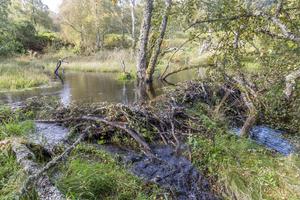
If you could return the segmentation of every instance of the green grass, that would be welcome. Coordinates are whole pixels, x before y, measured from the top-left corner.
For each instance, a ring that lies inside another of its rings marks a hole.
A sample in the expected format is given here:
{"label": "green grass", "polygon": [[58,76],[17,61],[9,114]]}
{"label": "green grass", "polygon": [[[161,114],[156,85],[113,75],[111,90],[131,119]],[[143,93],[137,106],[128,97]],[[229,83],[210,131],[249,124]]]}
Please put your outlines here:
{"label": "green grass", "polygon": [[[0,199],[3,200],[7,200],[18,199],[18,192],[21,188],[22,184],[26,177],[25,175],[16,161],[15,157],[9,149],[10,148],[4,148],[6,149],[1,149],[0,154],[0,166],[1,164],[0,171]],[[30,192],[19,199],[24,200],[33,200],[37,199],[37,197],[35,191],[30,191]]]}
{"label": "green grass", "polygon": [[191,113],[196,114],[203,125],[206,129],[203,133],[195,134],[189,137],[188,142],[191,147],[193,164],[203,172],[212,180],[214,190],[226,199],[256,200],[263,199],[287,199],[292,200],[300,199],[300,159],[297,154],[287,157],[274,153],[246,138],[239,138],[228,131],[225,124],[223,125],[211,116],[213,115],[202,107],[198,105],[192,107],[190,110]]}
{"label": "green grass", "polygon": [[26,113],[25,114],[17,111],[13,112],[10,108],[6,107],[0,107],[0,140],[5,139],[11,137],[21,137],[26,135],[34,131],[35,127],[34,122],[30,120],[27,120],[28,117]]}
{"label": "green grass", "polygon": [[142,181],[127,172],[125,168],[117,164],[115,160],[109,155],[103,151],[95,149],[94,147],[81,145],[75,149],[66,165],[62,166],[61,170],[63,174],[57,182],[59,189],[70,199],[129,199],[154,199],[155,195],[158,194],[158,189],[154,186],[142,184]]}
{"label": "green grass", "polygon": [[14,90],[18,90],[32,88],[48,84],[50,82],[50,78],[46,70],[45,71],[41,65],[33,65],[35,64],[29,62],[11,59],[12,60],[6,60],[1,63],[0,64],[0,91]]}

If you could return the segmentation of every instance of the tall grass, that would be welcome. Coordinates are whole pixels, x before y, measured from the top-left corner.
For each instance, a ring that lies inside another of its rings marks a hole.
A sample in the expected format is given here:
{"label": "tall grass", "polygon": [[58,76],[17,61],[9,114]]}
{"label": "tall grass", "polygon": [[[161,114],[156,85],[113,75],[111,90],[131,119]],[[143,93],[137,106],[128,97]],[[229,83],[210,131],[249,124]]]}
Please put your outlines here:
{"label": "tall grass", "polygon": [[82,55],[70,54],[70,52],[61,53],[53,54],[47,54],[40,59],[45,61],[46,65],[49,69],[54,70],[56,63],[59,58],[63,58],[67,57],[66,61],[69,63],[62,63],[62,68],[69,70],[75,71],[92,72],[122,72],[121,61],[124,61],[126,67],[126,71],[131,72],[135,71],[135,58],[131,55],[131,51],[127,49],[121,50],[104,50],[96,53],[92,55]]}
{"label": "tall grass", "polygon": [[250,140],[246,138],[240,138],[226,130],[226,125],[222,125],[210,112],[207,113],[206,109],[199,106],[194,106],[189,112],[196,113],[206,129],[207,133],[201,133],[190,136],[188,142],[190,144],[192,151],[193,164],[206,174],[212,180],[215,191],[226,199],[254,200],[267,199],[286,199],[293,200],[300,199],[300,157],[296,154],[285,157],[277,153],[272,152]]}
{"label": "tall grass", "polygon": [[42,65],[34,65],[28,61],[28,62],[24,61],[20,61],[12,59],[13,60],[7,60],[1,63],[0,64],[0,91],[7,90],[14,90],[31,88],[36,87],[47,84],[50,82],[50,78],[48,74],[47,76],[47,71],[44,70]]}

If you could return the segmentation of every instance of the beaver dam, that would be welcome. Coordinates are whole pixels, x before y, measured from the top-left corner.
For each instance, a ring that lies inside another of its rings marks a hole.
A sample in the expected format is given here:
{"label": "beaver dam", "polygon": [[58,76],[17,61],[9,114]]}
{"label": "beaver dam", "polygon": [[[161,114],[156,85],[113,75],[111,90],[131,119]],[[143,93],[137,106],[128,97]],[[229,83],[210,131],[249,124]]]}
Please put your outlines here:
{"label": "beaver dam", "polygon": [[251,127],[249,137],[239,136],[249,116],[247,112],[248,107],[241,92],[232,85],[217,85],[206,82],[195,81],[183,83],[150,102],[135,103],[131,105],[102,103],[63,106],[61,102],[49,97],[32,98],[24,102],[16,109],[2,108],[0,118],[2,132],[7,132],[7,137],[3,137],[0,144],[2,169],[0,173],[7,173],[6,178],[0,183],[1,199],[122,199],[260,199],[276,197],[280,194],[286,199],[296,199],[300,197],[299,180],[300,175],[297,143],[289,139],[283,132],[264,125],[266,121],[262,115],[256,121],[257,126]]}

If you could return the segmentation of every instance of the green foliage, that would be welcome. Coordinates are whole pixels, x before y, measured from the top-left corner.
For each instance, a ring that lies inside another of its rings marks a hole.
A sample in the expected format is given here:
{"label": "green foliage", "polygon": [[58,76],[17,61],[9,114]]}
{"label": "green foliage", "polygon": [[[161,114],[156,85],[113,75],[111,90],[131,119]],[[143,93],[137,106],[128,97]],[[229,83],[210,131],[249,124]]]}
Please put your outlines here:
{"label": "green foliage", "polygon": [[52,20],[49,16],[48,8],[39,0],[26,1],[14,0],[9,1],[1,1],[0,8],[0,56],[6,56],[16,54],[22,54],[29,50],[37,51],[40,52],[48,45],[50,41],[44,41],[45,38],[39,37],[38,33],[42,30],[52,30],[54,27]]}
{"label": "green foliage", "polygon": [[291,102],[286,101],[283,95],[283,84],[277,84],[272,87],[262,99],[264,107],[263,112],[261,116],[262,123],[268,124],[275,128],[285,130],[291,133],[300,134],[300,95],[298,91],[300,85],[298,84],[295,90],[295,93]]}
{"label": "green foliage", "polygon": [[[117,164],[112,158],[112,157],[103,151],[95,149],[94,147],[84,146],[82,145],[77,147],[66,166],[62,166],[63,175],[58,181],[57,186],[71,199],[142,199],[147,199],[148,195],[146,194],[146,190],[143,186],[142,182],[132,175],[128,173],[125,169],[117,165]],[[149,189],[155,189],[153,187]]]}
{"label": "green foliage", "polygon": [[208,176],[216,178],[216,184],[219,189],[225,197],[231,198],[234,196],[239,199],[298,199],[300,196],[299,189],[300,183],[298,178],[300,166],[300,159],[295,155],[288,157],[282,157],[279,155],[272,155],[271,153],[247,139],[242,139],[232,135],[222,134],[224,135],[217,135],[214,141],[212,141],[200,136],[194,136],[189,139],[189,143],[192,148],[193,163],[202,170],[206,172]]}
{"label": "green foliage", "polygon": [[197,167],[209,177],[213,183],[216,192],[226,199],[233,199],[233,198],[245,200],[274,199],[299,199],[300,195],[299,189],[300,185],[299,177],[300,159],[298,155],[292,155],[288,157],[283,157],[282,155],[274,153],[246,138],[239,138],[234,134],[229,132],[225,124],[219,121],[221,119],[215,119],[212,111],[204,104],[198,103],[189,108],[189,112],[200,119],[199,121],[204,129],[201,133],[191,135],[188,139],[188,143],[191,148],[192,156],[191,154],[193,164]]}
{"label": "green foliage", "polygon": [[118,80],[123,81],[129,81],[134,80],[134,76],[135,78],[134,74],[130,73],[120,73],[118,76]]}
{"label": "green foliage", "polygon": [[124,36],[117,34],[109,34],[108,36],[107,34],[104,40],[104,47],[108,49],[121,48],[129,48],[131,44],[131,40],[126,36],[122,37]]}

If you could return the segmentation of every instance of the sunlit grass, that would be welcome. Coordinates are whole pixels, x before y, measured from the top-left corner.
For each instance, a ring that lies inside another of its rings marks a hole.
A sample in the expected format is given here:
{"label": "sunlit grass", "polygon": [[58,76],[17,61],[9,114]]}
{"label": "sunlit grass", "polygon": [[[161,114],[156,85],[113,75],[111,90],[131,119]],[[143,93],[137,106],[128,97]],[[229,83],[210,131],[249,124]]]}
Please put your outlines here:
{"label": "sunlit grass", "polygon": [[12,60],[13,61],[7,61],[3,63],[0,63],[0,91],[7,90],[13,90],[26,89],[48,84],[50,82],[50,78],[46,71],[44,70],[42,66],[31,65],[31,63]]}
{"label": "sunlit grass", "polygon": [[[66,58],[67,63],[63,63],[61,68],[63,68],[66,70],[76,71],[89,72],[109,72],[116,73],[124,71],[121,66],[122,61],[124,61],[126,69],[125,68],[126,72],[135,72],[135,57],[131,56],[131,52],[128,48],[123,50],[104,50],[89,56],[81,55],[72,55],[65,53],[61,55],[60,53],[56,54],[47,55],[43,56],[41,59],[45,61],[47,68],[53,70],[55,69],[57,60],[60,58]],[[50,59],[51,55],[53,59]]]}
{"label": "sunlit grass", "polygon": [[98,150],[93,147],[81,145],[73,152],[67,164],[61,168],[63,174],[57,182],[59,188],[69,199],[129,199],[156,199],[154,198],[158,191],[156,187],[150,185],[146,186],[140,180],[129,173],[121,166],[117,164],[111,156],[103,151]]}

